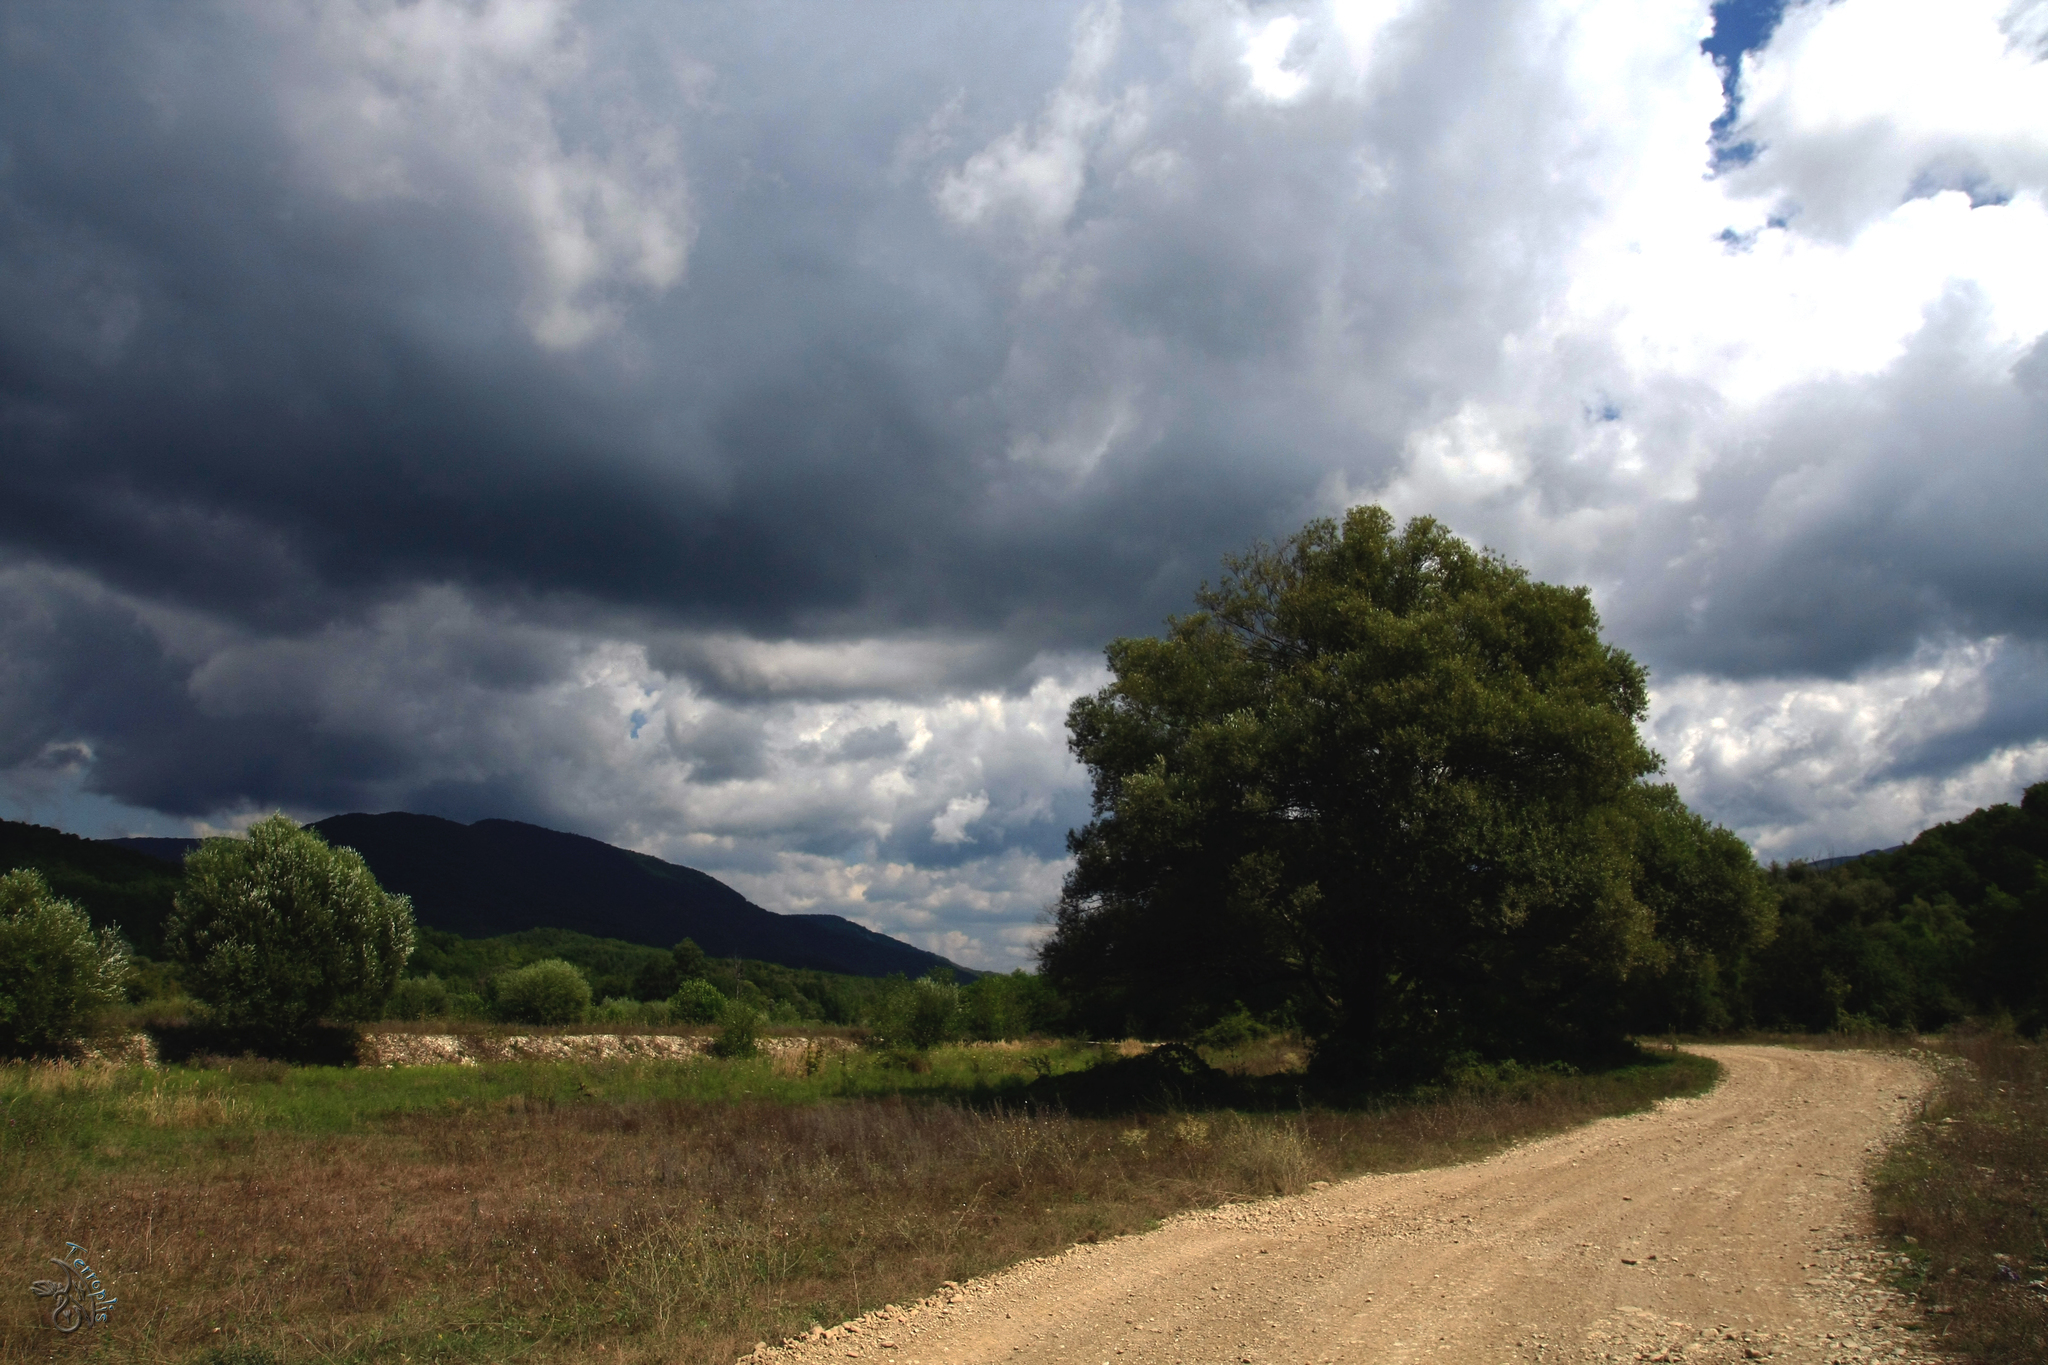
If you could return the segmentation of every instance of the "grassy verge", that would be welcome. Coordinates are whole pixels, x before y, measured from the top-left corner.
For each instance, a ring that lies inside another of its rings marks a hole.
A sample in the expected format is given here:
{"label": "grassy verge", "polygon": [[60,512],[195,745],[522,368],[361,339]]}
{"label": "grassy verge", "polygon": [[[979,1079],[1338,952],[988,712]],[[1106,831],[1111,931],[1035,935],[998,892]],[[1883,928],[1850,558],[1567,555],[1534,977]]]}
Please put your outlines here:
{"label": "grassy verge", "polygon": [[[24,1279],[69,1240],[85,1246],[120,1302],[91,1352],[140,1361],[309,1360],[727,1361],[751,1347],[1069,1244],[1143,1229],[1179,1210],[1303,1189],[1313,1180],[1476,1158],[1510,1142],[1711,1085],[1712,1063],[1668,1053],[1585,1077],[1508,1068],[1474,1071],[1456,1085],[1354,1108],[1140,1113],[1090,1119],[1009,1103],[1011,1089],[1100,1059],[1100,1051],[1073,1047],[944,1049],[912,1066],[870,1054],[842,1055],[808,1071],[796,1061],[491,1065],[386,1071],[238,1063],[215,1068],[0,1068],[0,1248]],[[25,1295],[0,1323],[0,1362],[46,1358],[53,1344]],[[1236,1058],[1242,1074],[1274,1059]]]}
{"label": "grassy verge", "polygon": [[2001,1031],[1956,1032],[1941,1049],[1959,1061],[1943,1068],[1940,1083],[1907,1140],[1896,1146],[1878,1173],[1877,1205],[1882,1225],[1912,1260],[1907,1286],[1929,1303],[1946,1347],[1982,1365],[2037,1365],[2048,1358],[2048,1135],[2048,1048]]}

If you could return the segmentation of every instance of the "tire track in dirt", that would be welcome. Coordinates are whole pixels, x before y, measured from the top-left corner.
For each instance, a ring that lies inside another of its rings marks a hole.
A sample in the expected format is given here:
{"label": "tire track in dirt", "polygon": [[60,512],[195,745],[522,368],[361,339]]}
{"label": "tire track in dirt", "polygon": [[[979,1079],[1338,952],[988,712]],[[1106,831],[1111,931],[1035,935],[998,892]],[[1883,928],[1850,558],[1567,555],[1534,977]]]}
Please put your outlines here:
{"label": "tire track in dirt", "polygon": [[869,1360],[878,1365],[1209,1365],[1336,1365],[1349,1362],[1765,1360],[1803,1363],[1928,1360],[1900,1329],[1901,1302],[1882,1286],[1878,1255],[1868,1240],[1868,1172],[1877,1152],[1931,1082],[1926,1066],[1899,1055],[1733,1046],[1696,1049],[1724,1065],[1724,1081],[1706,1097],[1665,1102],[1645,1114],[1602,1120],[1462,1167],[1358,1178],[1304,1195],[1181,1215],[1155,1231],[1028,1262],[907,1307],[892,1307],[747,1359],[783,1365]]}

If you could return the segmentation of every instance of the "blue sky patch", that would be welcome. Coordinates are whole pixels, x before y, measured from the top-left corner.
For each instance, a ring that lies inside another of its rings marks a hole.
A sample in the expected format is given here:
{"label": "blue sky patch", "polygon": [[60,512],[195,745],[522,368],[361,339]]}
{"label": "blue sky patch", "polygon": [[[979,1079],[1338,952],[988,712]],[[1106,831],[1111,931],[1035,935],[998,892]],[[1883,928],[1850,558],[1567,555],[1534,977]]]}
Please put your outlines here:
{"label": "blue sky patch", "polygon": [[1721,73],[1724,102],[1723,112],[1711,125],[1715,169],[1745,164],[1753,158],[1758,150],[1752,142],[1724,143],[1740,114],[1740,80],[1743,55],[1766,45],[1782,17],[1787,0],[1720,0],[1712,6],[1714,30],[1701,44],[1701,50],[1711,56]]}

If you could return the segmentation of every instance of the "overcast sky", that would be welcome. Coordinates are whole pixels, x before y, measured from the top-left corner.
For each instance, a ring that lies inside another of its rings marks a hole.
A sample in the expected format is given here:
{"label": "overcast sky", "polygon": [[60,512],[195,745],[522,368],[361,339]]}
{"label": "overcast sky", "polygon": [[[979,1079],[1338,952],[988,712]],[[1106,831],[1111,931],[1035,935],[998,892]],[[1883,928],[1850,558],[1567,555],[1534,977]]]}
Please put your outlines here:
{"label": "overcast sky", "polygon": [[2048,774],[2048,0],[1875,0],[1722,6],[1630,0],[1347,0],[1343,3],[556,3],[51,3],[0,6],[0,798],[7,814],[94,835],[231,829],[264,812],[409,811],[531,819],[706,868],[773,910],[832,910],[980,967],[1027,963],[1087,799],[1062,723],[1114,635],[1156,631],[1230,551],[1364,501],[1435,516],[1550,580],[1591,585],[1610,636],[1653,670],[1651,739],[1688,802],[1779,859],[1888,845]]}

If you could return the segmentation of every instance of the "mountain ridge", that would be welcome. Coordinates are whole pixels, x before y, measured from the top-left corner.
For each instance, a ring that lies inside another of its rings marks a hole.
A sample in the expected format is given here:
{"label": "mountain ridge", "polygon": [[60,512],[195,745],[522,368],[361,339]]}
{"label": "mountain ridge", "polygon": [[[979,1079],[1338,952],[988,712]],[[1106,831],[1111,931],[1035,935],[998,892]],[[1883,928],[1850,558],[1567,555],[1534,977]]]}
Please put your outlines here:
{"label": "mountain ridge", "polygon": [[[761,907],[707,873],[583,836],[512,820],[486,819],[467,824],[431,815],[357,812],[328,817],[310,825],[331,843],[356,849],[386,889],[411,896],[419,924],[477,939],[537,928],[557,928],[665,948],[688,936],[712,956],[753,958],[789,966],[864,976],[921,975],[939,965],[975,975],[942,957],[832,914],[778,914]],[[129,838],[94,841],[175,863],[199,839]]]}

